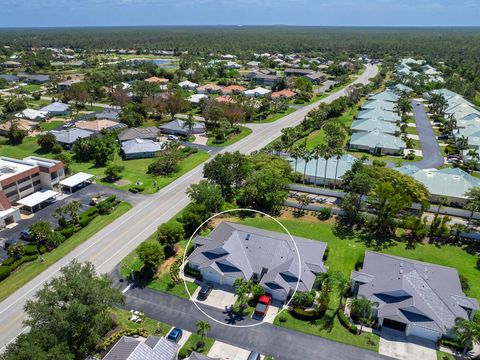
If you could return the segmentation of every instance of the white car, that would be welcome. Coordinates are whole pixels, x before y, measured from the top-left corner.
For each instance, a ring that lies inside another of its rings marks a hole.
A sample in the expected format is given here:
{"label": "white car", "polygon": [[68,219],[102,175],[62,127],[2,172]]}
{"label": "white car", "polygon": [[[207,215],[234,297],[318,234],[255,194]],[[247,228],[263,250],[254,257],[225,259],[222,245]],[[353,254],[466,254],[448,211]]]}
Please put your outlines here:
{"label": "white car", "polygon": [[167,138],[169,140],[178,140],[178,137],[174,135],[168,135]]}

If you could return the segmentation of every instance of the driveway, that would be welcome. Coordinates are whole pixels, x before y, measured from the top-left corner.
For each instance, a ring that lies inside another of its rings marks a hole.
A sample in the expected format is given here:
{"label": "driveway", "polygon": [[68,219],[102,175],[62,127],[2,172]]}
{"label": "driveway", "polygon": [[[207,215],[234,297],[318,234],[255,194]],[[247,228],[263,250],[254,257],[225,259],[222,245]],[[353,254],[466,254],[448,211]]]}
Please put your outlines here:
{"label": "driveway", "polygon": [[200,291],[201,287],[197,288],[193,295],[193,300],[194,298],[196,302],[203,310],[203,305],[207,305],[218,309],[225,310],[226,307],[229,307],[234,304],[235,300],[235,295],[232,288],[222,287],[216,284],[215,284],[213,288],[208,296],[205,300],[198,300],[197,297],[199,291]]}
{"label": "driveway", "polygon": [[394,358],[404,360],[418,359],[425,360],[437,360],[437,347],[434,342],[412,336],[407,336],[402,332],[397,331],[384,328],[380,334],[379,351],[380,354]]}
{"label": "driveway", "polygon": [[[358,360],[389,359],[377,353],[328,340],[323,338],[272,325],[265,322],[258,326],[243,328],[222,325],[212,321],[199,312],[191,301],[147,288],[141,289],[135,288],[126,292],[126,309],[141,309],[147,316],[156,320],[177,326],[188,331],[195,331],[197,320],[203,320],[212,325],[208,336],[222,342],[241,348],[259,352],[283,360],[293,360],[304,359],[327,360],[337,359]],[[230,319],[222,310],[204,305],[215,318],[222,319],[227,323],[231,323]],[[235,324],[245,325],[259,323],[251,318],[236,319]]]}
{"label": "driveway", "polygon": [[53,216],[54,209],[61,207],[74,200],[78,201],[82,204],[81,213],[90,207],[89,205],[91,198],[98,194],[116,195],[118,199],[129,202],[133,204],[137,204],[143,200],[142,196],[113,188],[96,184],[90,184],[67,197],[61,200],[56,201],[54,204],[49,205],[38,211],[28,218],[20,220],[16,226],[0,231],[0,239],[5,239],[0,241],[0,260],[5,259],[7,255],[3,245],[6,240],[17,240],[20,242],[25,242],[19,238],[22,230],[28,229],[30,225],[39,221],[46,221],[54,225],[58,224],[57,221]]}
{"label": "driveway", "polygon": [[421,145],[423,155],[423,159],[418,162],[408,163],[423,169],[434,168],[438,167],[444,164],[444,159],[439,145],[425,110],[425,106],[420,102],[416,100],[412,100],[413,114],[416,124],[417,130]]}
{"label": "driveway", "polygon": [[213,345],[208,354],[209,357],[213,358],[217,358],[225,360],[247,360],[250,353],[250,351],[218,341],[216,341]]}

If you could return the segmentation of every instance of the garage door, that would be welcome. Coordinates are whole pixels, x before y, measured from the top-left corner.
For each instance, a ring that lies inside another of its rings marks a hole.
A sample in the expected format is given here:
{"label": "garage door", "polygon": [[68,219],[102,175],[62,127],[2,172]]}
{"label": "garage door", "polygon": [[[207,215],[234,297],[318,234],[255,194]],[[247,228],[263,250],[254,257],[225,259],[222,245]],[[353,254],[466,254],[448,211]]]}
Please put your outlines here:
{"label": "garage door", "polygon": [[409,331],[408,335],[415,336],[426,339],[434,341],[438,340],[441,334],[437,332],[432,330],[413,325],[409,327]]}
{"label": "garage door", "polygon": [[404,323],[389,319],[384,319],[382,325],[382,327],[385,327],[393,329],[404,332],[406,328],[406,324]]}
{"label": "garage door", "polygon": [[221,275],[217,273],[211,272],[204,272],[203,275],[203,280],[207,282],[218,283],[216,284],[221,284]]}

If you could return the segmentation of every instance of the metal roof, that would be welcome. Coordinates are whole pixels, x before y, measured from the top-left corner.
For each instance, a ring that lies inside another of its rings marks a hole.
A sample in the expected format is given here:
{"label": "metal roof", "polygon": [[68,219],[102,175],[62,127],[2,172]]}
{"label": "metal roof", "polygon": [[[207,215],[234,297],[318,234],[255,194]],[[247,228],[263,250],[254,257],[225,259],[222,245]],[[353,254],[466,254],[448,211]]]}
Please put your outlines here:
{"label": "metal roof", "polygon": [[58,195],[58,192],[50,190],[45,190],[43,191],[38,191],[24,198],[17,201],[18,204],[32,208],[33,207],[40,204],[49,199],[53,198]]}
{"label": "metal roof", "polygon": [[95,176],[94,175],[82,172],[80,172],[73,175],[60,181],[60,185],[66,186],[69,187],[73,187],[78,185],[93,178]]}

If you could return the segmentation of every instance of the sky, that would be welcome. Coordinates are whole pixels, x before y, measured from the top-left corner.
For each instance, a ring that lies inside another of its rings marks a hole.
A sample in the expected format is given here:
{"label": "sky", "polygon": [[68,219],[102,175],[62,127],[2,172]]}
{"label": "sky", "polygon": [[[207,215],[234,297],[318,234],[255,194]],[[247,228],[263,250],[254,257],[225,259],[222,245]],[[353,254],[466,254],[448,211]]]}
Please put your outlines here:
{"label": "sky", "polygon": [[124,26],[147,25],[280,25],[337,26],[480,26],[480,0],[0,0],[0,27],[46,27],[69,26]]}

